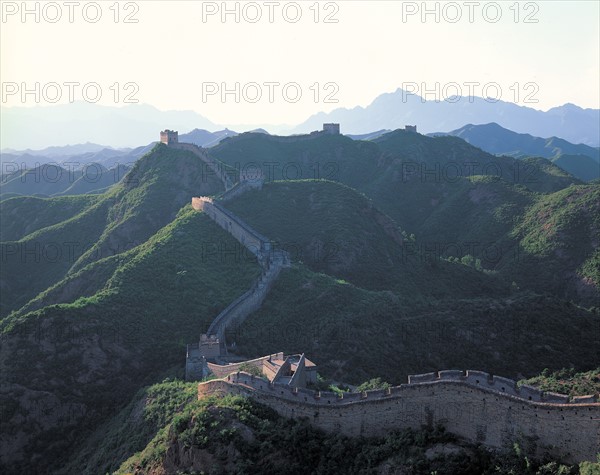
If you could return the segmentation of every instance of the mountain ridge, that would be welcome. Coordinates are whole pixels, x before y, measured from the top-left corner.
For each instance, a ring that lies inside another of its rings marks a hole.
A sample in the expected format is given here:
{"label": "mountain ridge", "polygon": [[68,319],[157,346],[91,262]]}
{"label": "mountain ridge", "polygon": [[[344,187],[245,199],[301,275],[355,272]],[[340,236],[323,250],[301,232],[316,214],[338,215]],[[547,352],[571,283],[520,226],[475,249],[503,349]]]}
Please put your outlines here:
{"label": "mountain ridge", "polygon": [[384,129],[395,129],[408,124],[416,124],[421,132],[430,133],[457,129],[467,123],[483,123],[496,122],[508,129],[537,136],[550,136],[555,135],[575,143],[583,143],[593,146],[600,146],[600,109],[584,109],[571,104],[551,108],[546,112],[504,101],[491,102],[481,97],[461,97],[459,101],[452,102],[436,100],[428,101],[417,95],[398,88],[395,92],[378,95],[367,107],[339,108],[328,113],[320,112],[311,116],[301,124],[291,130],[296,133],[307,132],[318,129],[321,123],[330,122],[338,122],[342,125],[343,133],[364,134],[367,122],[371,130]]}
{"label": "mountain ridge", "polygon": [[506,155],[521,158],[529,156],[534,156],[546,158],[584,181],[591,181],[600,177],[600,149],[583,144],[574,144],[555,136],[547,138],[535,137],[529,134],[520,134],[502,127],[496,123],[492,123],[476,125],[468,124],[458,129],[445,133],[435,133],[427,135],[434,136],[456,136],[490,153],[498,155]]}
{"label": "mountain ridge", "polygon": [[[597,309],[584,307],[597,296],[600,280],[596,273],[599,185],[582,183],[542,158],[533,183],[514,178],[516,166],[526,161],[490,155],[456,137],[432,138],[400,130],[367,142],[334,135],[283,137],[252,133],[227,138],[207,153],[229,166],[273,160],[283,167],[330,173],[325,164],[337,164],[331,179],[267,180],[262,189],[231,200],[232,212],[279,243],[296,242],[304,255],[293,255],[293,267],[283,270],[261,308],[226,336],[243,356],[254,357],[279,351],[308,352],[326,376],[357,384],[379,375],[395,383],[409,374],[449,367],[477,367],[515,378],[536,376],[546,367],[554,371],[576,364],[579,371],[591,370],[597,361]],[[214,175],[204,176],[205,163],[190,152],[159,144],[136,163],[123,180],[102,195],[48,198],[12,198],[0,203],[0,212],[19,214],[1,246],[5,260],[0,277],[3,299],[0,356],[3,391],[0,395],[3,425],[2,462],[15,472],[49,470],[66,466],[69,450],[127,404],[141,388],[162,381],[166,373],[182,378],[186,342],[195,341],[219,312],[248,288],[261,272],[255,258],[239,252],[239,243],[204,213],[191,209],[191,196],[218,195],[224,189]],[[423,163],[431,170],[449,163],[462,164],[472,160],[479,162],[478,174],[492,163],[505,175],[475,174],[428,182],[411,165]],[[24,262],[16,249],[76,240],[90,244],[78,255]],[[496,243],[512,253],[495,263],[474,249],[431,251],[431,239],[453,244],[470,240]],[[571,289],[564,295],[558,292],[572,277],[589,282],[585,295]],[[338,242],[337,262],[328,262],[327,241]]]}

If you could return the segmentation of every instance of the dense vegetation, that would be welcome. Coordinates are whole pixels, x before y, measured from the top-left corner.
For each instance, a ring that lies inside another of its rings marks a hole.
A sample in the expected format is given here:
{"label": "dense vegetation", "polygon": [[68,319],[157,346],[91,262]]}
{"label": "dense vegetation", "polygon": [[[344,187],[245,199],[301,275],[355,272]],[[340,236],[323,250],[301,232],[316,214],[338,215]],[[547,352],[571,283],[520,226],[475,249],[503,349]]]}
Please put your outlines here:
{"label": "dense vegetation", "polygon": [[[230,209],[292,253],[293,268],[283,271],[260,311],[227,335],[242,356],[253,357],[276,351],[305,352],[327,379],[357,384],[377,378],[393,384],[405,382],[407,374],[450,368],[479,369],[519,379],[572,367],[575,373],[595,369],[599,358],[598,268],[599,183],[583,185],[545,160],[523,178],[515,158],[491,156],[455,138],[429,138],[397,131],[370,142],[353,141],[343,136],[320,136],[309,140],[287,141],[255,133],[224,140],[213,153],[230,166],[277,160],[280,180],[228,203]],[[192,387],[176,381],[152,387],[166,376],[182,378],[186,343],[195,341],[221,309],[246,290],[261,270],[237,242],[205,215],[191,210],[191,196],[219,194],[223,187],[193,154],[159,145],[136,163],[125,179],[103,194],[45,198],[19,197],[2,200],[0,345],[1,471],[8,473],[89,473],[161,466],[176,449],[194,447],[219,466],[227,446],[249,456],[240,473],[276,471],[278,462],[266,455],[276,446],[285,462],[296,468],[300,454],[315,451],[310,463],[315,473],[331,473],[334,461],[350,473],[371,470],[392,459],[406,472],[408,460],[419,470],[443,470],[464,462],[464,473],[483,473],[497,464],[512,473],[537,473],[538,462],[525,466],[522,455],[498,459],[436,431],[396,434],[388,441],[367,441],[362,456],[354,440],[327,437],[301,423],[282,420],[248,401],[194,403]],[[497,164],[504,177],[484,173],[426,182],[421,174],[420,162],[431,169],[451,161]],[[433,444],[458,444],[467,455],[439,462],[424,455]],[[253,440],[240,439],[230,423],[247,419]],[[503,250],[500,259],[490,259],[482,249],[493,245]],[[281,448],[269,431],[294,442]],[[302,445],[300,437],[313,437],[319,446]],[[307,172],[293,175],[293,163]],[[561,473],[578,473],[567,467]]]}
{"label": "dense vegetation", "polygon": [[172,473],[247,474],[351,474],[355,473],[460,474],[591,475],[600,469],[600,465],[583,463],[579,466],[565,466],[552,461],[549,453],[547,460],[532,460],[527,441],[518,441],[501,452],[493,452],[464,442],[436,427],[392,432],[384,438],[351,438],[336,434],[328,434],[314,428],[304,419],[291,420],[280,417],[271,409],[241,397],[207,398],[194,400],[195,385],[166,381],[143,390],[118,416],[104,424],[89,440],[79,456],[63,473],[69,473],[70,467],[78,467],[81,474],[108,473],[126,474],[136,472],[152,474]]}
{"label": "dense vegetation", "polygon": [[557,370],[553,372],[546,368],[539,375],[522,382],[531,385],[536,386],[545,391],[549,391],[574,396],[578,396],[594,394],[600,394],[600,367],[587,372],[576,372],[573,368]]}
{"label": "dense vegetation", "polygon": [[[65,430],[52,414],[45,415],[44,406],[53,402],[40,399],[46,391],[52,391],[56,412],[63,413],[83,430],[86,424],[93,425],[127,401],[142,383],[151,381],[172,365],[181,364],[185,356],[185,343],[196,340],[200,332],[205,331],[213,317],[231,301],[245,291],[260,271],[256,264],[245,260],[223,259],[209,247],[221,243],[233,248],[236,242],[204,215],[195,212],[188,206],[175,221],[161,230],[147,242],[119,256],[111,258],[115,270],[108,266],[97,278],[106,277],[105,283],[97,282],[99,289],[89,296],[73,297],[69,304],[50,305],[29,313],[11,315],[0,323],[3,341],[1,367],[3,382],[3,433],[19,433],[24,437],[31,437],[35,432],[30,424],[18,421],[44,421],[46,435],[29,448],[44,453],[45,465],[60,464],[58,448],[72,443],[78,432],[72,430],[61,443],[56,431]],[[42,440],[57,439],[53,447],[45,447]],[[101,262],[90,266],[99,267],[105,263]],[[29,361],[39,362],[33,368]]]}
{"label": "dense vegetation", "polygon": [[512,233],[519,241],[522,254],[513,267],[514,275],[539,290],[550,290],[566,299],[577,294],[582,301],[590,303],[598,302],[598,288],[600,288],[600,269],[598,251],[600,228],[600,188],[596,185],[580,185],[569,187],[552,194],[541,196],[527,211]]}
{"label": "dense vegetation", "polygon": [[[262,134],[245,134],[224,140],[210,152],[226,163],[244,170],[260,168],[268,180],[292,180],[300,174],[302,178],[323,178],[341,182],[367,195],[376,208],[388,214],[405,235],[415,237],[405,249],[424,261],[432,256],[478,259],[482,268],[499,273],[503,280],[520,288],[559,295],[593,307],[600,297],[600,284],[596,277],[598,240],[598,185],[585,185],[544,158],[517,159],[512,157],[491,155],[455,137],[430,137],[398,130],[383,135],[369,142],[351,140],[343,136],[322,136],[309,140],[282,140]],[[277,226],[291,226],[297,213],[302,220],[302,206],[311,207],[298,196],[295,200],[271,202],[267,212],[245,202],[231,204],[245,217],[264,229],[274,230],[276,226],[267,224],[266,216],[271,212],[278,216]],[[531,216],[538,207],[556,203],[550,214],[560,228],[565,228],[578,221],[576,241],[567,233],[555,233],[556,247],[575,248],[576,252],[554,261],[554,256],[541,253],[526,237],[526,233],[535,233],[541,241],[547,222],[543,216]],[[273,188],[267,190],[275,197],[281,198],[285,193]],[[585,211],[575,213],[575,206],[586,203]],[[292,184],[288,189],[294,195]],[[335,216],[341,222],[345,217]]]}
{"label": "dense vegetation", "polygon": [[[89,264],[104,258],[122,253],[144,242],[160,229],[174,219],[181,207],[189,203],[189,197],[196,192],[209,194],[219,192],[222,185],[213,177],[205,174],[198,158],[187,152],[177,152],[159,144],[145,160],[138,161],[125,180],[69,218],[69,212],[62,221],[57,221],[57,209],[65,200],[69,203],[78,203],[82,199],[78,197],[55,198],[41,201],[50,202],[44,207],[38,207],[40,217],[33,221],[32,232],[28,232],[29,220],[22,220],[23,226],[20,230],[14,222],[12,226],[13,240],[0,243],[3,261],[0,277],[4,294],[0,308],[0,317],[18,309],[41,292]],[[9,207],[14,198],[5,202],[4,206]]]}
{"label": "dense vegetation", "polygon": [[77,196],[69,196],[51,199],[45,199],[28,196],[11,198],[0,202],[0,212],[3,218],[0,228],[0,242],[11,241],[17,241],[38,230],[66,220],[80,213],[99,199],[99,195],[81,195]]}
{"label": "dense vegetation", "polygon": [[[432,262],[424,262],[421,243],[403,232],[365,196],[346,186],[325,180],[277,181],[266,185],[260,191],[253,191],[227,203],[227,207],[273,241],[275,245],[289,251],[293,261],[305,263],[311,270],[324,273],[352,283],[359,287],[374,290],[393,290],[403,296],[417,295],[431,297],[451,296],[455,298],[472,297],[483,292],[490,296],[506,294],[508,287],[492,275],[479,272],[471,267],[451,263],[440,254],[432,255]],[[435,286],[429,285],[433,279]]]}
{"label": "dense vegetation", "polygon": [[541,157],[549,159],[564,170],[584,181],[590,181],[600,176],[600,149],[581,144],[573,144],[557,137],[546,138],[534,137],[528,134],[520,134],[506,129],[495,123],[476,125],[469,124],[459,129],[449,132],[449,134],[461,138],[471,144],[493,154],[500,155],[507,155],[517,157]]}
{"label": "dense vegetation", "polygon": [[283,272],[259,311],[237,328],[232,328],[228,335],[228,341],[236,343],[238,353],[249,355],[262,355],[280,351],[291,353],[305,352],[327,377],[356,384],[377,375],[394,384],[406,383],[407,375],[450,368],[461,369],[484,369],[489,372],[517,379],[536,375],[546,367],[557,370],[576,362],[579,368],[587,370],[596,367],[599,356],[598,311],[591,312],[559,299],[522,292],[502,298],[425,299],[421,302],[399,297],[388,291],[368,291],[326,275],[312,273],[301,265]]}
{"label": "dense vegetation", "polygon": [[[19,163],[19,170],[13,172],[0,175],[0,199],[16,196],[29,196],[33,195],[41,197],[98,193],[102,193],[120,181],[130,168],[124,165],[118,165],[110,169],[98,163],[89,164],[77,169],[72,168],[77,162],[68,158],[62,166],[56,163],[46,163],[27,168],[25,163]],[[10,170],[9,165],[5,168]]]}

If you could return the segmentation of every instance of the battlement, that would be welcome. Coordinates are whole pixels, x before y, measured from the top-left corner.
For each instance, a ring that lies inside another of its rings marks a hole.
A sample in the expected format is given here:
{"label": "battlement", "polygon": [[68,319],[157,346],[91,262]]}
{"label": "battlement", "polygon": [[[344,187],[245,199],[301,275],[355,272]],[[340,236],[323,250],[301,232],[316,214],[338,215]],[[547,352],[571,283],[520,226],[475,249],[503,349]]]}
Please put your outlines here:
{"label": "battlement", "polygon": [[409,384],[429,383],[439,381],[452,381],[459,382],[486,390],[496,391],[505,395],[519,398],[530,401],[559,404],[579,404],[583,402],[590,403],[598,403],[598,395],[593,395],[569,398],[569,396],[541,390],[532,386],[524,385],[518,386],[516,381],[484,372],[472,370],[463,371],[459,370],[448,370],[442,371],[408,376]]}
{"label": "battlement", "polygon": [[177,144],[178,142],[178,132],[167,129],[165,130],[160,132],[160,142],[165,144],[168,145]]}
{"label": "battlement", "polygon": [[[360,393],[353,393],[341,394],[331,392],[304,390],[303,394],[310,395],[312,399],[329,404],[333,401],[337,404],[344,404],[351,402],[369,400],[375,400],[400,394],[405,391],[407,387],[418,385],[429,385],[433,383],[457,383],[499,395],[522,400],[527,403],[539,403],[557,405],[587,405],[591,404],[600,406],[598,395],[590,395],[570,398],[566,395],[543,391],[527,385],[518,386],[515,381],[504,377],[495,376],[479,371],[448,370],[417,375],[409,375],[409,383],[380,390],[371,390]],[[262,389],[267,388],[263,384],[265,380],[243,372],[236,372],[230,371],[227,381],[233,384],[241,384],[254,389]],[[297,395],[283,392],[282,396]],[[261,361],[269,357],[264,357],[253,361]]]}
{"label": "battlement", "polygon": [[595,459],[600,443],[600,405],[597,395],[569,399],[566,395],[547,393],[525,386],[518,387],[513,380],[478,371],[462,371],[450,370],[410,376],[409,383],[385,389],[368,391],[361,393],[337,393],[300,388],[274,382],[242,372],[230,374],[225,378],[198,384],[198,396],[234,394],[245,395],[269,406],[285,417],[306,417],[315,425],[325,430],[338,432],[351,436],[383,436],[390,430],[442,424],[449,431],[467,440],[494,448],[501,448],[523,436],[536,441],[538,454],[542,455],[547,450],[552,450],[565,462],[576,462]]}

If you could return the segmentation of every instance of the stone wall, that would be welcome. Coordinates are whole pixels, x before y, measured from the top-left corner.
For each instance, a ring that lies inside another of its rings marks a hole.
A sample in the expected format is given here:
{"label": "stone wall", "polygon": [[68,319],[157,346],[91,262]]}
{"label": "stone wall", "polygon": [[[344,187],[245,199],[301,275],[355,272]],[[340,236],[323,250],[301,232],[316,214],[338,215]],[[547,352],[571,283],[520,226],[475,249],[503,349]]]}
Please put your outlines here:
{"label": "stone wall", "polygon": [[228,190],[219,196],[219,200],[223,202],[229,201],[235,197],[240,195],[251,189],[247,183],[238,182],[238,183]]}
{"label": "stone wall", "polygon": [[264,236],[256,231],[238,217],[209,197],[194,197],[192,200],[192,205],[194,209],[203,211],[220,226],[229,233],[253,254],[258,257],[266,255],[270,252],[270,241]]}
{"label": "stone wall", "polygon": [[214,375],[218,378],[223,378],[233,373],[237,373],[241,365],[248,365],[253,366],[263,371],[264,362],[269,360],[269,358],[278,359],[283,359],[283,352],[278,353],[251,360],[225,365],[220,365],[211,363],[207,363],[208,367]]}
{"label": "stone wall", "polygon": [[[480,443],[491,448],[503,448],[515,441],[527,439],[535,442],[538,457],[548,450],[565,462],[594,461],[600,450],[600,406],[597,396],[589,396],[585,403],[575,398],[568,402],[552,402],[553,396],[537,391],[541,401],[530,399],[530,389],[514,386],[516,395],[512,395],[503,384],[511,380],[490,377],[485,373],[470,371],[472,380],[461,371],[433,373],[435,377],[426,376],[423,380],[413,377],[411,383],[390,388],[346,395],[342,398],[333,393],[290,388],[283,385],[273,384],[245,373],[232,374],[228,378],[199,384],[198,390],[199,398],[212,394],[242,394],[269,406],[285,417],[307,417],[314,425],[328,431],[339,432],[349,436],[383,436],[393,429],[414,428],[442,424],[448,431],[474,443]],[[490,382],[482,384],[481,374]]]}
{"label": "stone wall", "polygon": [[186,381],[196,381],[201,380],[204,376],[204,370],[205,360],[199,349],[198,344],[188,344],[186,348],[186,354],[185,377]]}
{"label": "stone wall", "polygon": [[250,190],[255,189],[261,189],[264,183],[264,179],[249,179],[245,180],[241,180],[234,186],[219,196],[219,201],[224,202],[228,201]]}
{"label": "stone wall", "polygon": [[173,143],[169,144],[170,147],[190,151],[200,158],[207,166],[211,173],[214,173],[222,182],[226,191],[230,189],[234,186],[234,181],[228,173],[225,165],[209,156],[203,149],[192,143]]}
{"label": "stone wall", "polygon": [[[279,250],[273,251],[269,240],[223,206],[218,202],[209,197],[193,197],[192,202],[192,207],[205,213],[257,257],[259,263],[263,269],[262,275],[255,281],[250,289],[235,300],[214,319],[207,332],[208,335],[214,335],[224,342],[226,328],[234,323],[240,323],[253,312],[259,309],[267,294],[277,278],[282,268],[290,265],[290,257],[287,252]],[[249,185],[250,189],[255,185]]]}
{"label": "stone wall", "polygon": [[267,269],[248,291],[234,301],[215,318],[208,329],[207,334],[218,336],[220,340],[224,340],[226,328],[234,324],[239,324],[252,313],[260,308],[267,294],[276,280],[281,270],[284,266],[283,261],[276,260],[271,263]]}

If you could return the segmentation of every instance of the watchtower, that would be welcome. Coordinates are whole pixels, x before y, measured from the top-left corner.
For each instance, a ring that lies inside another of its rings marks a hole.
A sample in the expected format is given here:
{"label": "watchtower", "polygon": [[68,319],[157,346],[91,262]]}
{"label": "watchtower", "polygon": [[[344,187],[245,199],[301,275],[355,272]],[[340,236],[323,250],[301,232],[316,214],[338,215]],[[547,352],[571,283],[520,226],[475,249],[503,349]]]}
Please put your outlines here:
{"label": "watchtower", "polygon": [[250,188],[262,189],[265,179],[262,169],[256,167],[252,168],[248,167],[250,168],[240,171],[240,183]]}
{"label": "watchtower", "polygon": [[200,338],[199,346],[200,354],[208,359],[213,359],[219,357],[221,353],[220,346],[220,342],[218,337],[211,335],[202,334]]}
{"label": "watchtower", "polygon": [[339,135],[340,133],[340,124],[338,123],[324,123],[323,126],[323,132],[328,134],[335,135]]}
{"label": "watchtower", "polygon": [[160,132],[160,142],[165,144],[167,145],[174,144],[178,143],[178,132],[167,129],[165,130]]}

